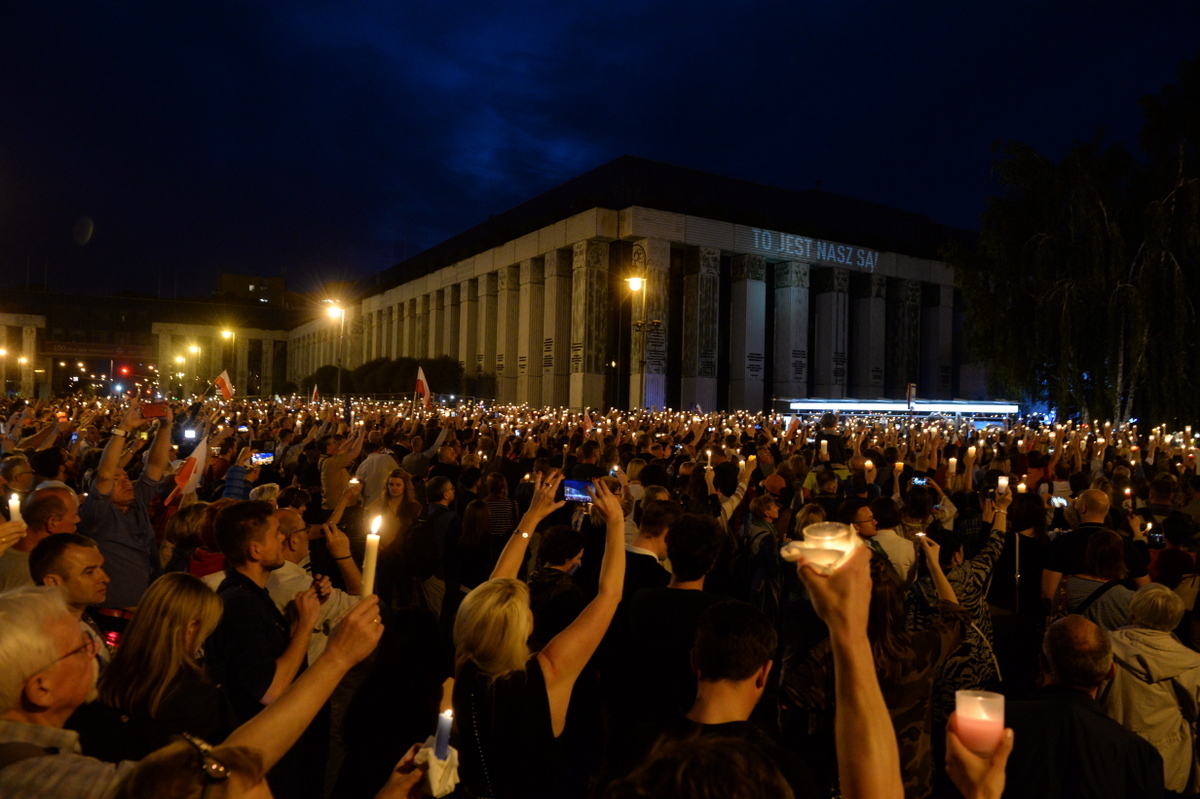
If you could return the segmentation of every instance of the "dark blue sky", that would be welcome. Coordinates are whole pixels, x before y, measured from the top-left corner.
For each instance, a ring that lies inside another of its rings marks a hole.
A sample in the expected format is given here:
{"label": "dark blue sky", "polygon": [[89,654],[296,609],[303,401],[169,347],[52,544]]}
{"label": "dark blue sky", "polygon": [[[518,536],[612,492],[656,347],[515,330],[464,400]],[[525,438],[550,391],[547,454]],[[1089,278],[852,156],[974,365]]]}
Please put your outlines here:
{"label": "dark blue sky", "polygon": [[[820,179],[827,190],[925,213],[944,223],[974,228],[990,190],[991,144],[1006,137],[1027,142],[1053,158],[1102,127],[1111,139],[1134,142],[1141,120],[1136,99],[1173,81],[1178,63],[1196,53],[1200,5],[1193,2],[862,2],[854,0],[716,3],[634,2],[463,3],[273,0],[193,3],[12,0],[0,6],[0,288],[43,279],[91,293],[133,289],[209,293],[220,270],[286,276],[300,290],[320,280],[368,275],[614,157],[627,153],[800,190]],[[81,217],[95,220],[91,238],[82,246],[73,237]]]}

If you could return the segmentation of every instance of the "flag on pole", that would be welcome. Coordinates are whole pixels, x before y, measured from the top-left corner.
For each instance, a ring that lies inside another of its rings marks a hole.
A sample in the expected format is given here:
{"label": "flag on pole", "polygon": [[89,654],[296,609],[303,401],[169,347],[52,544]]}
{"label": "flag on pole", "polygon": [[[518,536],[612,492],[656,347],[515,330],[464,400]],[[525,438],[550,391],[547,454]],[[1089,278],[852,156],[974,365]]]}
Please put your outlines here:
{"label": "flag on pole", "polygon": [[427,410],[432,407],[432,397],[429,385],[423,371],[423,368],[419,366],[416,384],[416,394],[423,398],[422,403]]}
{"label": "flag on pole", "polygon": [[583,421],[583,428],[585,435],[590,435],[591,431],[593,427],[593,423],[589,412],[585,409]]}
{"label": "flag on pole", "polygon": [[232,399],[234,395],[234,389],[226,369],[216,378],[214,382],[221,392],[223,397],[227,401]]}
{"label": "flag on pole", "polygon": [[310,402],[315,403],[318,401],[318,388],[316,383],[314,381],[314,384]]}
{"label": "flag on pole", "polygon": [[208,452],[207,439],[199,441],[175,477],[176,484],[182,494],[186,494],[197,491],[200,479],[205,469]]}

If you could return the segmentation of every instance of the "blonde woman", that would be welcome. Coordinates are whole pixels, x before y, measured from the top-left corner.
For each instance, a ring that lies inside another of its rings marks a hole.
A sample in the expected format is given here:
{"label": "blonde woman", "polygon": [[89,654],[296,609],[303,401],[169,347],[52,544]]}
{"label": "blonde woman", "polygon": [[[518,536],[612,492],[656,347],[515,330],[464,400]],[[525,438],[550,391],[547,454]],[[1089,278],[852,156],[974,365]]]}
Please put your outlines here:
{"label": "blonde woman", "polygon": [[557,738],[563,733],[573,686],[607,630],[621,597],[626,562],[620,499],[600,481],[595,481],[595,502],[602,507],[608,525],[597,595],[571,624],[549,641],[535,657],[527,645],[533,622],[527,585],[515,578],[537,525],[564,502],[554,500],[562,479],[557,470],[545,479],[539,474],[531,506],[512,535],[488,581],[477,587],[463,601],[455,620],[456,670],[453,699],[460,740],[460,775],[466,788],[474,795],[499,799],[559,796]]}
{"label": "blonde woman", "polygon": [[208,680],[198,653],[222,616],[222,600],[198,578],[184,573],[167,573],[157,580],[147,589],[111,661],[99,682],[99,701],[80,708],[67,725],[80,732],[84,753],[107,761],[139,760],[184,732],[215,742],[223,740],[237,725],[223,691]]}

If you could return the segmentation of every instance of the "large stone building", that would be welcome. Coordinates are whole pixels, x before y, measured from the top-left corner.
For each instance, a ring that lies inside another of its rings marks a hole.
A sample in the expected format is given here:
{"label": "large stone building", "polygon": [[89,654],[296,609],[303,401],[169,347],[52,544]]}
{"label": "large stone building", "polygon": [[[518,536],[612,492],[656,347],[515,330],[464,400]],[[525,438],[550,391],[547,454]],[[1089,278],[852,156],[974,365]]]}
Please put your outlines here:
{"label": "large stone building", "polygon": [[341,322],[349,327],[347,366],[375,358],[450,356],[460,360],[475,391],[506,402],[570,406],[653,406],[763,409],[776,397],[903,397],[910,382],[924,398],[976,395],[959,344],[963,313],[950,270],[938,258],[943,245],[971,234],[934,224],[926,217],[814,190],[793,192],[624,156],[397,265],[365,282],[345,320],[317,319],[289,333],[289,376],[295,381],[333,359]]}

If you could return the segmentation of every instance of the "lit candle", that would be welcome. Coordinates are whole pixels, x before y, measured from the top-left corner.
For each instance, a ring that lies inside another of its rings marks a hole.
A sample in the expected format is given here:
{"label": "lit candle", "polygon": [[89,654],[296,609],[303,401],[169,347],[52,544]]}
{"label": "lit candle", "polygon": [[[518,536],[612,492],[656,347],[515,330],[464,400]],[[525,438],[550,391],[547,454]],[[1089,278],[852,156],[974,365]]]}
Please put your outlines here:
{"label": "lit candle", "polygon": [[897,460],[894,464],[894,473],[897,475],[901,474],[904,468],[903,461]]}
{"label": "lit candle", "polygon": [[956,474],[957,464],[957,457],[951,457],[948,461],[948,473],[952,475]]}
{"label": "lit candle", "polygon": [[20,510],[20,497],[15,493],[10,496],[9,502],[10,522],[23,521]]}
{"label": "lit candle", "polygon": [[864,464],[864,469],[867,471],[874,471],[874,466],[873,461],[867,459]]}
{"label": "lit candle", "polygon": [[1027,488],[1026,484],[1023,482],[1018,484],[1017,489],[1017,494],[1022,494],[1026,493]]}
{"label": "lit candle", "polygon": [[822,439],[820,443],[820,449],[822,455],[828,455],[828,440]]}
{"label": "lit candle", "polygon": [[382,515],[377,515],[373,520],[371,526],[371,532],[367,537],[366,547],[363,565],[362,596],[367,596],[373,593],[380,537],[378,533],[382,524]]}
{"label": "lit candle", "polygon": [[1005,475],[998,476],[997,491],[998,494],[1003,494],[1007,492],[1009,485],[1009,477]]}
{"label": "lit candle", "polygon": [[999,745],[1004,734],[1004,695],[981,691],[956,691],[955,733],[967,748],[979,755],[990,755]]}
{"label": "lit candle", "polygon": [[967,449],[967,459],[972,461],[975,457],[977,451],[975,446],[969,446]]}
{"label": "lit candle", "polygon": [[435,755],[438,760],[445,760],[448,754],[449,740],[453,718],[453,709],[449,709],[439,714],[437,731],[435,743]]}
{"label": "lit candle", "polygon": [[803,531],[804,540],[790,542],[781,549],[781,557],[790,561],[796,561],[802,556],[817,569],[825,573],[830,573],[843,558],[859,544],[857,536],[853,534],[850,526],[834,522],[822,522],[805,527]]}

